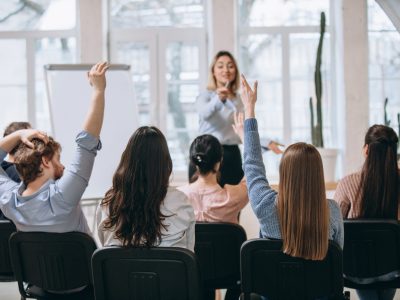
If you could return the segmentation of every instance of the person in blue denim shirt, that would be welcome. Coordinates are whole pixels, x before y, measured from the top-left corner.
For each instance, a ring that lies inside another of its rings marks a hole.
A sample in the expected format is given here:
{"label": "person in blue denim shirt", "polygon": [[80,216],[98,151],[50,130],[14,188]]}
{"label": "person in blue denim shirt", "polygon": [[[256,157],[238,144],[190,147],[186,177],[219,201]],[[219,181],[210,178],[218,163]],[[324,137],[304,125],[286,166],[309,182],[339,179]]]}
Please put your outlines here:
{"label": "person in blue denim shirt", "polygon": [[91,234],[85,217],[80,206],[81,197],[88,184],[97,151],[102,147],[99,137],[103,121],[104,111],[104,95],[106,84],[105,74],[108,67],[107,63],[97,63],[88,73],[88,78],[93,90],[91,104],[82,131],[78,135],[76,139],[77,146],[74,159],[65,172],[60,160],[61,147],[58,143],[44,133],[33,129],[18,130],[0,140],[0,161],[2,161],[13,148],[18,147],[15,153],[15,163],[22,180],[19,184],[10,179],[6,172],[0,167],[0,208],[6,217],[13,221],[19,231],[27,231],[60,232],[78,231]]}

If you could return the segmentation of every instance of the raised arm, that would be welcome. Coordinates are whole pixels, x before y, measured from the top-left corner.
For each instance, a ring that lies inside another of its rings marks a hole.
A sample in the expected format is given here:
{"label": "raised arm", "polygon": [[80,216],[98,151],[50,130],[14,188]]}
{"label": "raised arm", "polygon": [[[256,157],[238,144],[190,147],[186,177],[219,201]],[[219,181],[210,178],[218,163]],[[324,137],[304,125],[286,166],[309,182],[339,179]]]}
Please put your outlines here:
{"label": "raised arm", "polygon": [[108,68],[108,64],[105,62],[99,63],[93,66],[91,70],[87,73],[88,77],[90,83],[93,88],[92,95],[91,104],[84,123],[83,129],[94,136],[99,137],[103,122],[104,114],[105,97],[104,97],[106,85],[105,73]]}
{"label": "raised arm", "polygon": [[[22,129],[24,130],[19,130],[14,132],[7,136],[1,139],[0,140],[0,148],[5,151],[4,152],[8,153],[13,149],[21,142],[32,148],[34,146],[31,142],[32,139],[37,138],[41,139],[47,143],[48,139],[47,135],[43,132],[33,129]],[[1,160],[5,158],[3,156],[3,158]]]}
{"label": "raised arm", "polygon": [[[277,193],[270,187],[266,177],[264,164],[262,158],[260,140],[258,132],[257,122],[255,118],[255,105],[257,98],[257,81],[254,85],[253,91],[243,76],[242,75],[242,99],[245,111],[244,136],[244,169],[247,182],[249,197],[252,207],[256,215],[259,219],[263,219],[274,213],[273,207]],[[268,220],[265,222],[269,222],[272,220]]]}
{"label": "raised arm", "polygon": [[76,138],[77,148],[73,159],[61,178],[57,181],[56,186],[57,190],[62,196],[63,201],[55,201],[55,205],[63,206],[69,209],[79,202],[88,184],[97,152],[101,147],[99,137],[103,121],[105,102],[104,96],[106,84],[105,74],[108,67],[107,63],[97,63],[88,73],[88,80],[93,89],[92,94],[91,103],[84,123],[83,130]]}

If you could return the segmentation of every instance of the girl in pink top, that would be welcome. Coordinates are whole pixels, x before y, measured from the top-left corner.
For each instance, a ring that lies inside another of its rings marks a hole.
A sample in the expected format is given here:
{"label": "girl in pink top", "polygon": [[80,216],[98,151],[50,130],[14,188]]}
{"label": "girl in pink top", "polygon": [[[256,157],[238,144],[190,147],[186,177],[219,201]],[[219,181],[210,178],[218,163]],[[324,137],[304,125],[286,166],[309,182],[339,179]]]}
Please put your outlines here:
{"label": "girl in pink top", "polygon": [[238,216],[240,211],[248,202],[247,188],[245,178],[237,185],[225,184],[223,188],[218,184],[219,171],[223,154],[223,149],[218,139],[211,135],[205,134],[196,138],[191,145],[190,150],[190,160],[196,167],[196,172],[191,179],[191,183],[185,186],[178,188],[187,195],[194,208],[195,216],[197,221],[238,223]]}

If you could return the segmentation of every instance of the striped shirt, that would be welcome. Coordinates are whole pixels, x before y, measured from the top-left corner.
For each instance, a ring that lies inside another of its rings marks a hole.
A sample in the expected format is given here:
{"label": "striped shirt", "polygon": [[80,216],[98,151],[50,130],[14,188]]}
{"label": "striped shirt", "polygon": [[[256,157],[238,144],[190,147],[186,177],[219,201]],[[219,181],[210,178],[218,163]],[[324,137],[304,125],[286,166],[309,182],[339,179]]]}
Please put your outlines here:
{"label": "striped shirt", "polygon": [[[361,203],[360,195],[358,191],[361,180],[361,171],[354,173],[347,176],[340,180],[337,187],[335,192],[334,199],[339,205],[344,219],[358,218],[360,214],[360,201]],[[398,215],[400,217],[400,209]]]}
{"label": "striped shirt", "polygon": [[335,192],[334,199],[339,205],[344,219],[351,218],[357,218],[360,213],[360,197],[358,197],[358,192],[359,186],[361,179],[361,171],[349,175],[340,180],[337,187]]}

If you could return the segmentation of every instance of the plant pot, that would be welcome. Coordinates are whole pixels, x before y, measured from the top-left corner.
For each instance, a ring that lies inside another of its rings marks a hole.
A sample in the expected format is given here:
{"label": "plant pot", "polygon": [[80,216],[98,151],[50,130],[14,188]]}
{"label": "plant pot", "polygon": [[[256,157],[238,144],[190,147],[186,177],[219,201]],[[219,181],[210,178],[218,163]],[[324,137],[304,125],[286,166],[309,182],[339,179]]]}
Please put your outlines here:
{"label": "plant pot", "polygon": [[321,156],[323,164],[324,172],[324,178],[326,183],[329,182],[335,182],[337,156],[338,154],[338,149],[328,148],[317,148]]}

